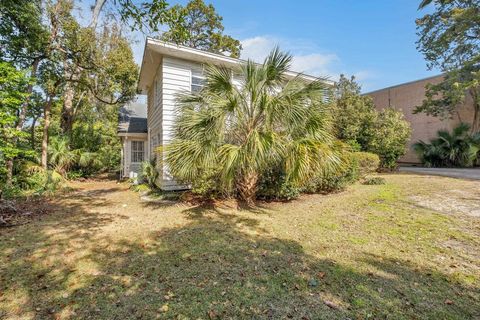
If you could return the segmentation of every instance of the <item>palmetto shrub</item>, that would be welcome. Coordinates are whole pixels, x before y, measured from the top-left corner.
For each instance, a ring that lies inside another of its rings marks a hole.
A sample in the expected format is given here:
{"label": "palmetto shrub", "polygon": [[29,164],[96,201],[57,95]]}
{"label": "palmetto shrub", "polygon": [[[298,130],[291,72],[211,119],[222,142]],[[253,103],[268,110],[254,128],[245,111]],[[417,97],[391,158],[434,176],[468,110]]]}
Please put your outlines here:
{"label": "palmetto shrub", "polygon": [[414,144],[413,147],[424,165],[428,167],[472,167],[477,159],[480,148],[480,134],[470,134],[470,125],[463,123],[453,129],[451,133],[445,130],[441,130],[437,132],[437,138],[430,140],[430,143],[420,141]]}
{"label": "palmetto shrub", "polygon": [[139,180],[144,183],[146,183],[149,187],[153,188],[157,188],[156,182],[159,176],[159,172],[157,169],[156,165],[157,161],[156,158],[154,158],[147,161],[142,162],[140,175]]}
{"label": "palmetto shrub", "polygon": [[[234,195],[250,204],[254,200],[262,174],[274,166],[278,166],[285,172],[286,180],[296,186],[300,186],[320,173],[335,174],[343,164],[338,152],[343,148],[343,144],[337,142],[331,133],[330,114],[327,107],[331,95],[329,86],[321,79],[311,82],[306,82],[299,76],[288,79],[286,73],[291,63],[291,56],[274,49],[261,65],[249,60],[234,70],[215,66],[208,66],[205,71],[206,81],[205,86],[200,92],[181,95],[177,99],[178,107],[173,140],[165,149],[165,159],[171,173],[177,180],[190,183],[202,177],[204,171],[215,169],[214,180],[219,182],[217,186],[221,193]],[[233,80],[232,73],[239,80],[239,84]]]}

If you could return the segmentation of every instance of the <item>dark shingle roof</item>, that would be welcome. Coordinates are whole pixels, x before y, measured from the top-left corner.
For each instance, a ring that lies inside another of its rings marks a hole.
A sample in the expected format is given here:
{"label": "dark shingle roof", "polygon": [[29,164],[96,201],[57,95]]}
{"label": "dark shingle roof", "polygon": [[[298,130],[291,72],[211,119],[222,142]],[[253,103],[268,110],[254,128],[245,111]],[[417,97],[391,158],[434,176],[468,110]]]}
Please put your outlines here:
{"label": "dark shingle roof", "polygon": [[147,133],[147,108],[145,104],[134,102],[127,104],[120,108],[119,115],[118,133]]}

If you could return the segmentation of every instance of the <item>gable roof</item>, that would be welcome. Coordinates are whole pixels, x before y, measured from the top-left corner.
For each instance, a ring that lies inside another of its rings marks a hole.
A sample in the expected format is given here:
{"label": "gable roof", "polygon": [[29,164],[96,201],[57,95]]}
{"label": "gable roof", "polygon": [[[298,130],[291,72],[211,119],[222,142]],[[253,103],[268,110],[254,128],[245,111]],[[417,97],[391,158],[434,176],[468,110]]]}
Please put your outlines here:
{"label": "gable roof", "polygon": [[147,124],[147,107],[144,103],[132,102],[121,107],[119,113],[118,133],[148,133]]}
{"label": "gable roof", "polygon": [[[170,56],[194,62],[230,67],[234,67],[242,64],[246,62],[246,60],[239,59],[184,46],[171,43],[153,38],[147,37],[143,56],[138,85],[138,91],[143,94],[147,93],[147,87],[152,83],[162,56]],[[318,77],[292,71],[287,71],[286,76],[290,78],[300,76],[307,81],[313,81],[318,79]],[[333,85],[334,82],[327,80],[328,83]]]}

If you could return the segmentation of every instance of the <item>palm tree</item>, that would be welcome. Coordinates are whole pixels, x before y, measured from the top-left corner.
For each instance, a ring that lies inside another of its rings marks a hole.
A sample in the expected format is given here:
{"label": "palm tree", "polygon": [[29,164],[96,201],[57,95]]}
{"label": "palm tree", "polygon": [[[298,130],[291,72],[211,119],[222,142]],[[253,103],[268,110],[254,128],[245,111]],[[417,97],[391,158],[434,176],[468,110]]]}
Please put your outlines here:
{"label": "palm tree", "polygon": [[470,127],[467,123],[462,123],[454,128],[451,133],[445,130],[441,130],[437,132],[437,138],[430,140],[430,143],[426,143],[422,141],[415,143],[413,147],[425,165],[431,167],[439,167],[443,166],[450,167],[454,166],[467,167],[472,166],[477,158],[478,152],[480,148],[480,134],[470,134]]}
{"label": "palm tree", "polygon": [[52,139],[52,140],[48,149],[48,155],[49,163],[53,169],[62,175],[64,175],[69,168],[75,164],[77,160],[77,155],[75,151],[70,150],[69,144],[69,140],[64,137],[56,137]]}
{"label": "palm tree", "polygon": [[[173,141],[164,149],[167,165],[175,178],[182,181],[191,182],[200,177],[203,173],[213,171],[220,182],[222,190],[229,193],[233,192],[249,204],[253,202],[260,175],[268,168],[274,165],[282,165],[289,180],[299,185],[315,175],[338,170],[341,165],[341,161],[337,151],[341,144],[334,139],[330,131],[329,114],[326,106],[329,102],[330,89],[323,79],[307,83],[299,76],[287,80],[286,73],[291,63],[291,56],[281,52],[276,47],[260,66],[249,60],[235,70],[212,66],[206,67],[206,84],[200,92],[185,94],[178,97],[178,108]],[[232,73],[241,81],[237,83],[233,80]]]}

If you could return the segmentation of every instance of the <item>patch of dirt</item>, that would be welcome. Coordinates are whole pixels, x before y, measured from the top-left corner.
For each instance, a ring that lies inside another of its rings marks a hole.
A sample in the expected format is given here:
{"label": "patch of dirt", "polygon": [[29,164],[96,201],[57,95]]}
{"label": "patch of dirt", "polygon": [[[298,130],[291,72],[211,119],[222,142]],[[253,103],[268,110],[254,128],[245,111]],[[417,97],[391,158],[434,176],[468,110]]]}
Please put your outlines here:
{"label": "patch of dirt", "polygon": [[447,214],[465,214],[474,217],[480,217],[480,193],[476,192],[471,192],[463,190],[444,190],[443,192],[429,195],[428,196],[418,195],[409,197],[418,205],[435,211]]}
{"label": "patch of dirt", "polygon": [[0,200],[0,228],[9,227],[20,225],[27,223],[37,217],[45,215],[52,212],[53,208],[49,201],[43,198],[37,198],[31,199],[18,201],[10,200]]}
{"label": "patch of dirt", "polygon": [[456,239],[450,239],[441,244],[446,248],[454,250],[458,253],[462,253],[467,256],[471,256],[475,261],[479,261],[480,259],[480,250],[475,246],[470,243]]}

